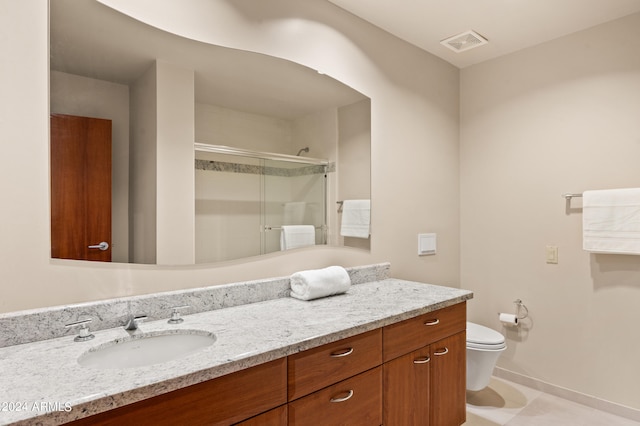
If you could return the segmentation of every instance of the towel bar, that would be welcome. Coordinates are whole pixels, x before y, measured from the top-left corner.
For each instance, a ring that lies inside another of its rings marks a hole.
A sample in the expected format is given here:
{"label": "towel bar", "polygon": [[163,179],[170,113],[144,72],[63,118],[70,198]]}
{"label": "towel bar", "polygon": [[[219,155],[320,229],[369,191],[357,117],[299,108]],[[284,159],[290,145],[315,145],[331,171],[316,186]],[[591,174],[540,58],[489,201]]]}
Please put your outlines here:
{"label": "towel bar", "polygon": [[570,200],[575,197],[581,197],[584,195],[580,193],[564,193],[566,194],[562,194],[562,197],[566,199],[566,200]]}
{"label": "towel bar", "polygon": [[[264,226],[264,231],[278,230],[282,230],[282,227],[276,227],[268,226]],[[315,229],[320,229],[324,230],[327,226],[325,225],[321,225],[319,226],[315,226]]]}

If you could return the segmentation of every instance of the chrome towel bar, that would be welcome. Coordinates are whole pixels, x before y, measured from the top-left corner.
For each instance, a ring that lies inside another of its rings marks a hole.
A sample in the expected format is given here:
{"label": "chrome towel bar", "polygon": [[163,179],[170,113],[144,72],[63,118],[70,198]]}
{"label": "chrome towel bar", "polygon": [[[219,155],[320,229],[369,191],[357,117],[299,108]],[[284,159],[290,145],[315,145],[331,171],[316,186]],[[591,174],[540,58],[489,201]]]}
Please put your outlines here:
{"label": "chrome towel bar", "polygon": [[[264,226],[263,229],[265,231],[278,230],[282,230],[282,227],[276,227],[268,226]],[[327,228],[327,226],[325,225],[322,225],[318,226],[314,226],[315,229],[319,229],[323,230]]]}
{"label": "chrome towel bar", "polygon": [[562,197],[566,199],[566,200],[570,200],[575,197],[581,197],[584,195],[580,193],[564,193],[566,194],[562,194]]}

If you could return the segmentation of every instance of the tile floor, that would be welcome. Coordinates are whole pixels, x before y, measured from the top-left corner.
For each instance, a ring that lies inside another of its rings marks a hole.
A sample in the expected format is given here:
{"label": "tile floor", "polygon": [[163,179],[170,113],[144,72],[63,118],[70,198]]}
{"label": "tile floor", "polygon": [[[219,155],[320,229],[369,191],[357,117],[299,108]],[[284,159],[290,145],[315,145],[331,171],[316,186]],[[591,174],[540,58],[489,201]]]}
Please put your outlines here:
{"label": "tile floor", "polygon": [[493,377],[488,387],[478,392],[467,392],[467,420],[464,426],[639,426],[640,422],[621,417],[539,391],[534,389],[501,379]]}

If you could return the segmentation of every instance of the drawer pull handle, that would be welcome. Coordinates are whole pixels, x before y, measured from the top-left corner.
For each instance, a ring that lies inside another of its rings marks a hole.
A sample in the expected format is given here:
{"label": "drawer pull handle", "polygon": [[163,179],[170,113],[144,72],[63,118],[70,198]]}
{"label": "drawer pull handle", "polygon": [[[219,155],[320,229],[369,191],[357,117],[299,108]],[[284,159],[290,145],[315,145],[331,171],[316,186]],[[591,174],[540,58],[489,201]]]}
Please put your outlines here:
{"label": "drawer pull handle", "polygon": [[334,397],[330,399],[330,402],[335,403],[344,402],[348,400],[353,396],[354,392],[353,390],[349,390],[348,392],[347,390],[347,395],[343,397],[339,398],[338,397]]}
{"label": "drawer pull handle", "polygon": [[416,364],[425,364],[429,362],[430,361],[430,357],[428,356],[424,356],[426,357],[419,358],[414,360],[413,363]]}
{"label": "drawer pull handle", "polygon": [[348,356],[354,352],[354,348],[352,347],[350,348],[345,349],[335,352],[331,353],[330,356],[336,358]]}
{"label": "drawer pull handle", "polygon": [[436,320],[429,320],[424,323],[425,326],[433,326],[439,324],[439,319],[434,319]]}
{"label": "drawer pull handle", "polygon": [[445,355],[449,352],[448,349],[449,348],[444,347],[446,348],[440,349],[434,352],[434,355],[439,356]]}

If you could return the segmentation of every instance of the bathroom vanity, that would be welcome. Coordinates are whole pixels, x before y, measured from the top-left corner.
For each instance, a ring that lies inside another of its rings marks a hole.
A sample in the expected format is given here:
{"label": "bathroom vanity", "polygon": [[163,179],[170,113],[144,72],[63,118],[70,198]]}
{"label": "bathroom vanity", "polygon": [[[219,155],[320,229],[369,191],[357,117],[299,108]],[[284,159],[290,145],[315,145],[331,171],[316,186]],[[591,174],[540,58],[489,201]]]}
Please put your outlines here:
{"label": "bathroom vanity", "polygon": [[[465,422],[465,347],[466,301],[473,296],[470,291],[387,278],[352,285],[346,294],[306,302],[284,297],[188,315],[181,324],[167,324],[166,318],[141,324],[138,333],[153,333],[168,329],[214,333],[216,338],[213,344],[190,355],[158,364],[128,368],[81,367],[77,360],[88,351],[117,339],[129,338],[122,327],[94,332],[96,339],[76,343],[71,336],[0,348],[0,366],[3,372],[10,372],[0,387],[0,400],[11,399],[15,402],[57,402],[60,409],[0,411],[0,424],[70,424],[80,425],[119,424],[189,424],[294,425],[337,424],[343,418],[364,425],[459,425]],[[27,383],[29,377],[38,382],[37,386]]]}

